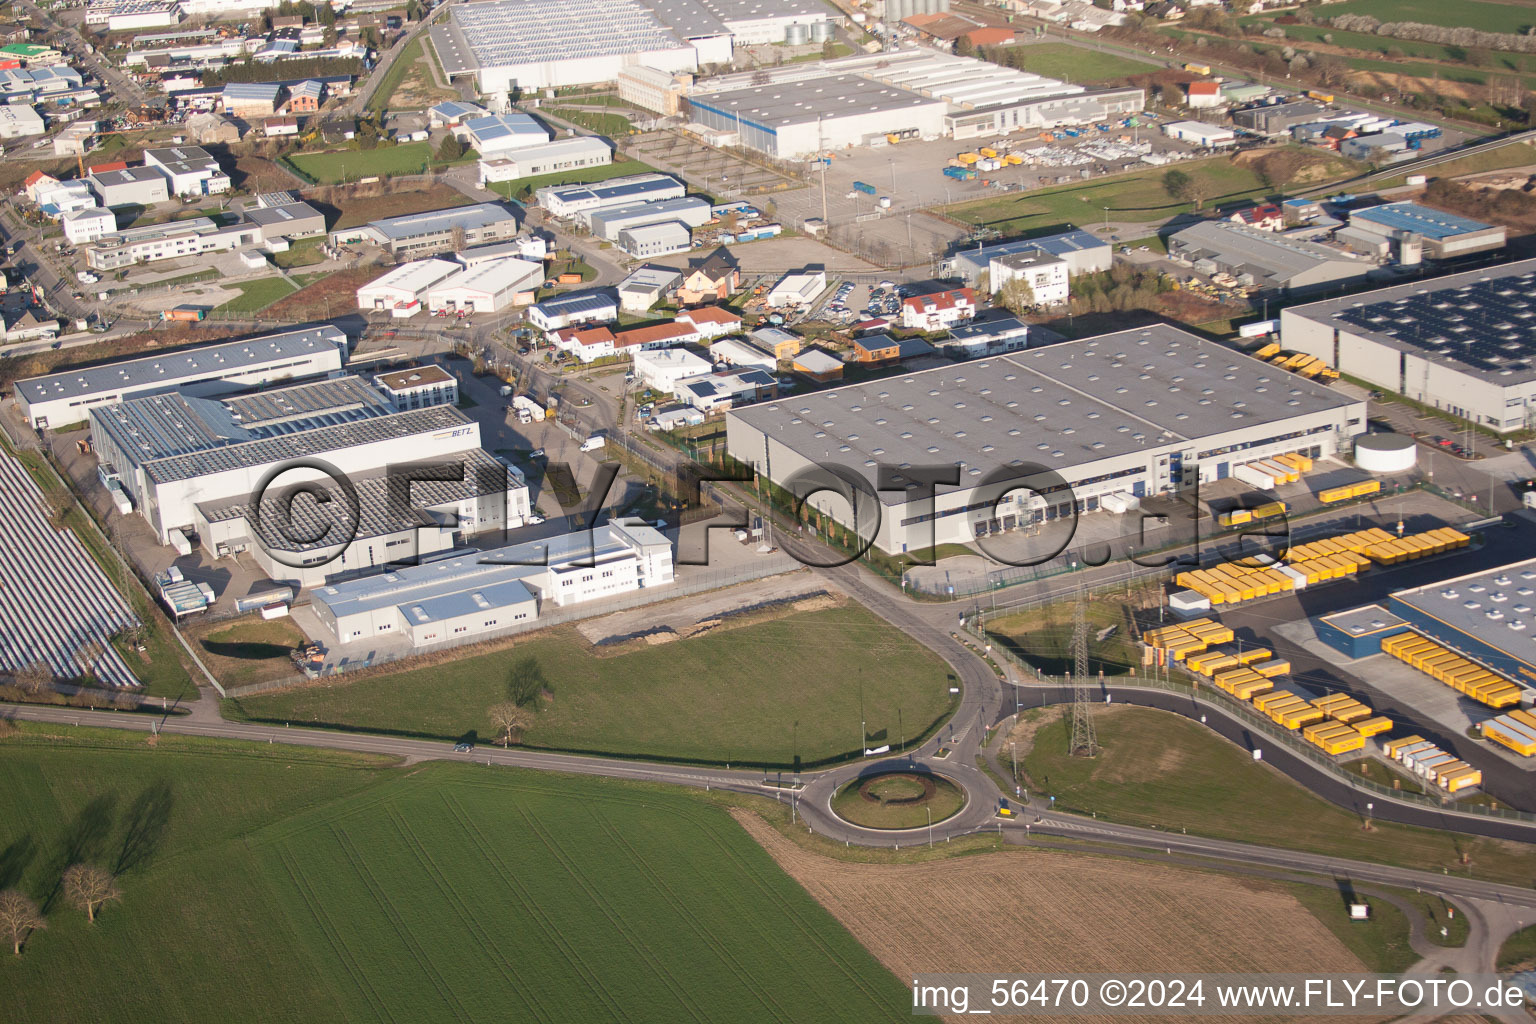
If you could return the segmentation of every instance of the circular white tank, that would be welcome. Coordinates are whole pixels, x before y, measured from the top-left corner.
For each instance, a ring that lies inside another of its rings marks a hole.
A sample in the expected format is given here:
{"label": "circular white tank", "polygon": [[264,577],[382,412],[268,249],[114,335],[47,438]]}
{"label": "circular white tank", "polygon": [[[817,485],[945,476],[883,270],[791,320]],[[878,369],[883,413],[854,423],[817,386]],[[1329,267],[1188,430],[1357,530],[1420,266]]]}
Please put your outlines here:
{"label": "circular white tank", "polygon": [[1415,441],[1406,435],[1391,433],[1368,433],[1358,437],[1355,442],[1355,459],[1359,468],[1375,474],[1393,474],[1407,471],[1415,467],[1418,447]]}
{"label": "circular white tank", "polygon": [[805,45],[809,40],[809,27],[803,24],[793,24],[786,26],[784,45]]}
{"label": "circular white tank", "polygon": [[810,27],[810,40],[814,42],[823,42],[831,38],[832,32],[832,27],[830,22],[824,20],[813,23]]}

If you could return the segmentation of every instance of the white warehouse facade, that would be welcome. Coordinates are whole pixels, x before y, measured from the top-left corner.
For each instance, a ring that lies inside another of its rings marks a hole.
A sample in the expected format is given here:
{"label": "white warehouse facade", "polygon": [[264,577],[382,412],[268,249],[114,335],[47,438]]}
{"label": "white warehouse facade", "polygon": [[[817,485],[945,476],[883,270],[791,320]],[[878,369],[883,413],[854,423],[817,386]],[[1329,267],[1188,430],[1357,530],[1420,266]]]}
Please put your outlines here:
{"label": "white warehouse facade", "polygon": [[[1364,429],[1366,404],[1164,324],[760,403],[726,413],[728,453],[780,486],[829,463],[875,490],[882,464],[897,475],[907,465],[955,466],[960,484],[940,487],[932,498],[895,488],[858,504],[866,533],[885,552],[898,553],[947,542],[964,543],[1099,509],[1101,500],[1110,494],[1155,495],[1230,476],[1235,466],[1288,452],[1332,456]],[[848,499],[823,493],[810,504],[847,527],[855,517]],[[879,527],[867,529],[878,506]]]}

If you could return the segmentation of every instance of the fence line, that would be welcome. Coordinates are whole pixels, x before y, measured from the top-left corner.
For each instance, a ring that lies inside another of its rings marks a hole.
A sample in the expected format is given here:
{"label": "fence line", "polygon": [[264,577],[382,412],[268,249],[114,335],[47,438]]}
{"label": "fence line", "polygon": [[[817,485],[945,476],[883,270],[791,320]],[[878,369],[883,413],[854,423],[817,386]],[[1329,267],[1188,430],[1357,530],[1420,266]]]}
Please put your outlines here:
{"label": "fence line", "polygon": [[[1246,703],[1208,699],[1199,687],[1182,681],[1140,675],[1100,681],[1104,687],[1157,690],[1185,695],[1205,706],[1236,718],[1246,727],[1260,733],[1365,795],[1449,813],[1536,823],[1536,814],[1508,808],[1495,808],[1480,804],[1456,805],[1447,798],[1440,799],[1395,789],[1351,773],[1340,763],[1288,730],[1284,729]],[[967,620],[964,628],[985,645],[991,645],[990,655],[1039,683],[1069,685],[1069,676],[1060,680],[1040,673],[1003,645],[995,643],[986,631],[984,611]],[[1010,615],[1018,609],[1009,608]]]}

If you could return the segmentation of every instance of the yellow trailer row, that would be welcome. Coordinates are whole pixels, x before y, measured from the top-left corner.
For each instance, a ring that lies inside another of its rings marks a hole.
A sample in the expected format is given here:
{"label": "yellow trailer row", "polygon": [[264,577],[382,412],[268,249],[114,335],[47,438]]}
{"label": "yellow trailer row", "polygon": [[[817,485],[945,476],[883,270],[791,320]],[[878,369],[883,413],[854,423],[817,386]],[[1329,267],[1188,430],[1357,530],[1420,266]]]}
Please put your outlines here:
{"label": "yellow trailer row", "polygon": [[1328,720],[1303,727],[1302,734],[1305,739],[1332,755],[1360,750],[1364,747],[1365,737],[1348,725],[1336,721]]}
{"label": "yellow trailer row", "polygon": [[1452,793],[1481,784],[1482,772],[1416,735],[1386,741],[1382,747],[1388,755],[1422,777],[1432,780],[1438,786]]}
{"label": "yellow trailer row", "polygon": [[1393,721],[1384,716],[1374,716],[1361,721],[1349,723],[1365,737],[1372,737],[1391,730],[1393,726]]}
{"label": "yellow trailer row", "polygon": [[1536,715],[1521,709],[1516,708],[1505,714],[1481,723],[1481,730],[1484,738],[1497,743],[1523,756],[1536,756]]}
{"label": "yellow trailer row", "polygon": [[1415,632],[1409,631],[1384,640],[1381,647],[1384,652],[1462,693],[1491,707],[1501,708],[1519,704],[1521,688],[1470,660]]}
{"label": "yellow trailer row", "polygon": [[1336,554],[1362,554],[1366,548],[1374,544],[1394,540],[1393,535],[1378,527],[1372,527],[1365,530],[1316,540],[1296,545],[1289,549],[1287,556],[1291,562],[1303,561],[1325,555]]}
{"label": "yellow trailer row", "polygon": [[1269,342],[1257,350],[1253,353],[1254,357],[1263,360],[1268,360],[1277,355],[1281,352],[1281,345],[1277,342]]}
{"label": "yellow trailer row", "polygon": [[1346,694],[1335,694],[1330,696],[1313,700],[1313,705],[1324,712],[1329,718],[1347,724],[1372,717],[1371,708]]}
{"label": "yellow trailer row", "polygon": [[1318,492],[1319,501],[1326,504],[1379,493],[1381,487],[1380,482],[1376,480],[1368,480],[1324,489]]}
{"label": "yellow trailer row", "polygon": [[1370,545],[1362,552],[1376,562],[1383,564],[1394,564],[1465,547],[1471,539],[1465,534],[1452,528],[1446,527],[1409,535],[1397,540],[1389,540]]}

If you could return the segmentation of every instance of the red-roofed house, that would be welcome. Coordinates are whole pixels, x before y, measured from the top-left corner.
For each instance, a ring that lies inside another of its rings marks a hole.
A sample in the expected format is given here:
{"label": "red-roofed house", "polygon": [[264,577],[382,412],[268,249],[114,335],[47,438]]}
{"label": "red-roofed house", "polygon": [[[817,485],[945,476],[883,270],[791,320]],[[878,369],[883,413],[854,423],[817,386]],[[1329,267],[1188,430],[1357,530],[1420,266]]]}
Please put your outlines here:
{"label": "red-roofed house", "polygon": [[1281,231],[1284,227],[1284,215],[1282,210],[1277,204],[1263,204],[1235,211],[1229,218],[1232,222],[1239,223],[1257,230],[1272,231]]}
{"label": "red-roofed house", "polygon": [[27,176],[23,183],[23,191],[29,200],[36,201],[36,191],[39,186],[45,186],[57,184],[59,180],[39,170]]}
{"label": "red-roofed house", "polygon": [[87,174],[91,175],[120,170],[127,170],[128,164],[124,161],[116,161],[112,162],[87,166]]}
{"label": "red-roofed house", "polygon": [[1192,108],[1203,108],[1219,106],[1223,103],[1223,99],[1219,83],[1207,81],[1195,81],[1186,86],[1186,101],[1188,106]]}
{"label": "red-roofed house", "polygon": [[557,350],[573,355],[583,363],[590,363],[597,359],[613,355],[615,351],[615,338],[612,332],[605,326],[590,328],[566,328],[555,331],[551,336],[554,345]]}
{"label": "red-roofed house", "polygon": [[901,313],[901,323],[903,327],[927,330],[942,330],[973,318],[975,314],[975,303],[972,288],[963,288],[907,298],[903,303]]}
{"label": "red-roofed house", "polygon": [[668,324],[660,324],[621,331],[614,336],[614,346],[616,351],[627,354],[636,349],[653,349],[668,348],[699,339],[698,331],[689,323],[675,321]]}
{"label": "red-roofed house", "polygon": [[740,316],[728,309],[717,306],[704,306],[684,311],[676,317],[676,321],[691,326],[700,340],[708,340],[740,332],[742,325]]}
{"label": "red-roofed house", "polygon": [[890,326],[890,319],[883,317],[875,317],[858,322],[852,326],[852,332],[856,336],[872,332],[886,332]]}
{"label": "red-roofed house", "polygon": [[966,37],[975,47],[1012,45],[1016,41],[1014,29],[998,26],[977,28],[967,33]]}

